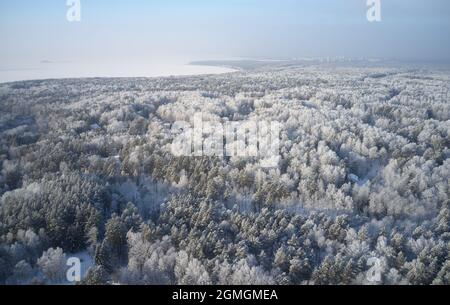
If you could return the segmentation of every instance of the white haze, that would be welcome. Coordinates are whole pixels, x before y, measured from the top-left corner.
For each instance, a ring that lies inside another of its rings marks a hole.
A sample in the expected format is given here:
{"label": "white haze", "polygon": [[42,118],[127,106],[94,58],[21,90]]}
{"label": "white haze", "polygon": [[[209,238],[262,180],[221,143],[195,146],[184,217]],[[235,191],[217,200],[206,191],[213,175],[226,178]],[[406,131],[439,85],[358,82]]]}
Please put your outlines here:
{"label": "white haze", "polygon": [[65,78],[100,77],[153,77],[172,76],[225,73],[235,71],[224,67],[202,66],[190,65],[188,61],[160,61],[138,60],[112,60],[80,61],[57,61],[45,60],[35,63],[26,63],[0,66],[0,83],[10,82],[24,80],[54,79]]}

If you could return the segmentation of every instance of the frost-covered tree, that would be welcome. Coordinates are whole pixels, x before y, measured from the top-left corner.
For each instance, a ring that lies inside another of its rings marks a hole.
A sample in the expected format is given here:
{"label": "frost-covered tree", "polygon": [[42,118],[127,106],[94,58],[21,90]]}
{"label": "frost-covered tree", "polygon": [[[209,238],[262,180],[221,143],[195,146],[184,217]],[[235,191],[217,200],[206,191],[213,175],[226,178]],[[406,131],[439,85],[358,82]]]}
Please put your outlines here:
{"label": "frost-covered tree", "polygon": [[64,252],[61,248],[50,248],[43,253],[41,257],[37,260],[37,264],[45,277],[48,281],[53,282],[57,282],[64,279],[66,270],[66,260]]}

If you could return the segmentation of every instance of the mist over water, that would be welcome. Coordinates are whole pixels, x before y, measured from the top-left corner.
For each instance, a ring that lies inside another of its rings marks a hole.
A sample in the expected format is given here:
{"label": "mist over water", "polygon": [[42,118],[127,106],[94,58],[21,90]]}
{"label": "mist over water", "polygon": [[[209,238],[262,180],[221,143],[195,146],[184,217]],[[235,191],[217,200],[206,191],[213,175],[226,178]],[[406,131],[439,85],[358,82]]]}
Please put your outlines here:
{"label": "mist over water", "polygon": [[28,63],[0,65],[0,83],[28,80],[71,78],[110,77],[154,77],[177,76],[182,76],[206,74],[217,74],[231,72],[235,70],[228,68],[215,66],[197,65],[192,65],[188,63],[191,61],[173,60],[154,61],[148,60],[127,60],[123,59],[119,60],[109,59],[111,60],[89,61],[57,61],[45,60],[35,63]]}

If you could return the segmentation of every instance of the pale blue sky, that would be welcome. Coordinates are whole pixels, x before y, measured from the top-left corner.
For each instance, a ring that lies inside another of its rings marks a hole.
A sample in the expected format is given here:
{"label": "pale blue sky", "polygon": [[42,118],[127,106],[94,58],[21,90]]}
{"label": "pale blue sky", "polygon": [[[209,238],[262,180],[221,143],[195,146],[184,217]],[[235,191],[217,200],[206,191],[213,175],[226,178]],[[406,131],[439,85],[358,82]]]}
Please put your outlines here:
{"label": "pale blue sky", "polygon": [[450,60],[450,0],[382,0],[382,23],[369,23],[366,18],[366,0],[82,0],[82,20],[78,23],[66,22],[66,0],[0,0],[0,64],[48,60],[61,61],[94,60],[100,58],[139,59],[154,60],[176,58],[197,59],[227,57],[270,57],[274,58],[339,56],[356,57],[386,57],[404,59],[421,59]]}

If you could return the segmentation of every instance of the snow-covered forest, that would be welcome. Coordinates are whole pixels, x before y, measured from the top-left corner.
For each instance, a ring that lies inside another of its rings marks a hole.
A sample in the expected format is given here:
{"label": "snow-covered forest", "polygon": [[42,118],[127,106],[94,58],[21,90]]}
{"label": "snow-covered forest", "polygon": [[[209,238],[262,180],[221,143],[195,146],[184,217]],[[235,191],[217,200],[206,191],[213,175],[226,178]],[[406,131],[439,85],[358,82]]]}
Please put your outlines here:
{"label": "snow-covered forest", "polygon": [[[66,259],[79,252],[92,260],[81,284],[374,284],[366,277],[374,257],[381,277],[375,284],[450,284],[450,214],[449,189],[450,167],[450,71],[444,69],[313,64],[302,66],[269,66],[220,75],[155,78],[79,79],[30,81],[0,84],[0,284],[60,283],[65,280]],[[174,157],[170,148],[174,135],[170,128],[175,121],[190,121],[198,111],[211,122],[242,121],[255,118],[283,123],[280,134],[280,159],[277,168],[261,168],[256,158]]]}

